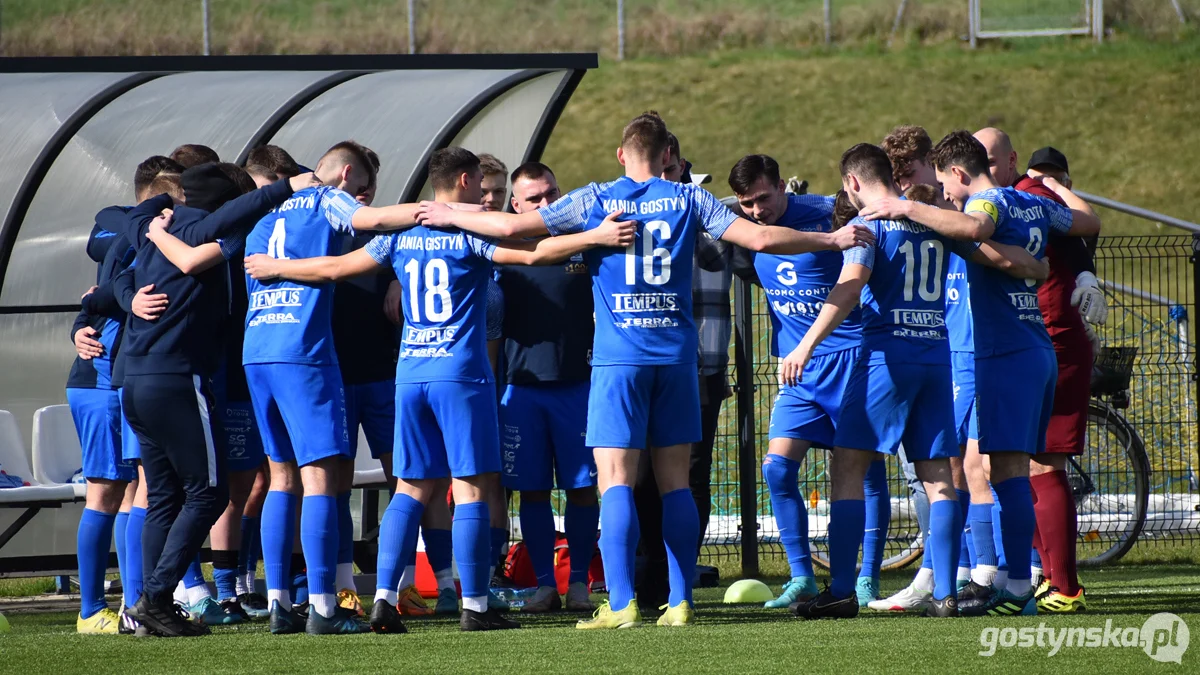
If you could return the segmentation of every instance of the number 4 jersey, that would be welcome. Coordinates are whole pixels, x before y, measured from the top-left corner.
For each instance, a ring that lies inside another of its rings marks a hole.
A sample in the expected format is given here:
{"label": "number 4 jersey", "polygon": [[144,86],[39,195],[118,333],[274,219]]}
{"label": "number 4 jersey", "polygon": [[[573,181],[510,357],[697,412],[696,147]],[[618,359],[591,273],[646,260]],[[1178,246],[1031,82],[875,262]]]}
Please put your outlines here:
{"label": "number 4 jersey", "polygon": [[441,381],[489,383],[493,378],[486,350],[487,291],[493,268],[491,259],[496,247],[488,241],[455,229],[432,229],[422,226],[378,237],[367,244],[365,250],[379,265],[391,265],[403,287],[402,306],[405,321],[396,372],[396,384]]}
{"label": "number 4 jersey", "polygon": [[596,228],[610,212],[623,211],[619,219],[639,222],[634,242],[627,249],[595,248],[584,253],[592,274],[596,327],[592,365],[665,365],[695,363],[698,357],[698,337],[692,314],[692,280],[696,228],[703,227],[715,238],[720,238],[737,216],[701,187],[653,178],[641,183],[625,177],[609,183],[586,185],[539,211],[551,235],[560,235]]}
{"label": "number 4 jersey", "polygon": [[[290,363],[313,365],[332,365],[337,363],[331,324],[334,284],[306,285],[289,281],[261,282],[247,276],[248,307],[243,352],[243,364]],[[335,255],[341,252],[340,236],[352,233],[352,216],[362,206],[347,193],[328,185],[299,191],[262,219],[246,238],[245,255],[266,254],[278,259],[293,259]]]}

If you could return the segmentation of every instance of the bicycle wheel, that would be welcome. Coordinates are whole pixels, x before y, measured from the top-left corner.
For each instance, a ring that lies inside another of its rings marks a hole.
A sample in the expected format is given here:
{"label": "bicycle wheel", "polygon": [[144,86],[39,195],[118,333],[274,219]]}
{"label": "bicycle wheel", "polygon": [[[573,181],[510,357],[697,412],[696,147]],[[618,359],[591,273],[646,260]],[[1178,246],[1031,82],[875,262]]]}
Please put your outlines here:
{"label": "bicycle wheel", "polygon": [[1068,476],[1075,498],[1078,515],[1077,561],[1080,566],[1094,567],[1119,560],[1134,545],[1144,525],[1149,497],[1149,464],[1143,443],[1135,428],[1113,407],[1102,401],[1092,400],[1088,413],[1088,431],[1083,456],[1070,458]]}

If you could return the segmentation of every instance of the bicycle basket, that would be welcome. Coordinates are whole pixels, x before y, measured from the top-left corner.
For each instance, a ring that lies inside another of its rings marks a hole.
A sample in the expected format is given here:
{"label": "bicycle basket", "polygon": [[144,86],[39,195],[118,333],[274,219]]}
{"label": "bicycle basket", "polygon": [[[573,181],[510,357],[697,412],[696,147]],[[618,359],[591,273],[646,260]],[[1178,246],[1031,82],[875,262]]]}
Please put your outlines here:
{"label": "bicycle basket", "polygon": [[1137,346],[1115,347],[1106,347],[1101,348],[1094,363],[1091,390],[1092,396],[1110,396],[1124,393],[1129,389],[1134,360],[1138,350]]}

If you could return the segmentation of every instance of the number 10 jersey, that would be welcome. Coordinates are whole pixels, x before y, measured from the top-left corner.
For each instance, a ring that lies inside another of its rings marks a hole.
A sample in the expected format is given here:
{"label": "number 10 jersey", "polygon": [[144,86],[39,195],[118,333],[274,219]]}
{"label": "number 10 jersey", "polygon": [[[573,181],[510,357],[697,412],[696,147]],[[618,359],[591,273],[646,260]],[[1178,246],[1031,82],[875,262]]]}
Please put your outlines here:
{"label": "number 10 jersey", "polygon": [[592,274],[596,325],[592,365],[669,365],[695,363],[698,358],[698,336],[692,313],[692,279],[694,246],[700,226],[719,239],[738,217],[702,187],[653,178],[641,183],[625,177],[608,183],[586,185],[539,211],[551,235],[574,233],[598,227],[609,213],[623,211],[618,219],[638,222],[634,243],[624,249],[595,248],[584,253]]}

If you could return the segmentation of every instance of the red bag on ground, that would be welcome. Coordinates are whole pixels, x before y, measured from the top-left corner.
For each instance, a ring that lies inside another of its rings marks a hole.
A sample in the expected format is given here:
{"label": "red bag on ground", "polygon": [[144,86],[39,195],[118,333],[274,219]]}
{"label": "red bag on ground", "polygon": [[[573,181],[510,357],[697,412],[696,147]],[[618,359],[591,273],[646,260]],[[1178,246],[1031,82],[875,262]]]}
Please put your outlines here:
{"label": "red bag on ground", "polygon": [[[531,588],[538,586],[538,581],[524,541],[512,544],[506,561],[508,575],[518,587]],[[564,594],[568,591],[570,570],[570,553],[565,536],[561,533],[556,533],[554,560],[555,577],[557,589],[560,594]],[[589,570],[589,586],[595,590],[597,582],[602,589],[604,585],[603,566],[598,548],[594,548]]]}

